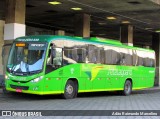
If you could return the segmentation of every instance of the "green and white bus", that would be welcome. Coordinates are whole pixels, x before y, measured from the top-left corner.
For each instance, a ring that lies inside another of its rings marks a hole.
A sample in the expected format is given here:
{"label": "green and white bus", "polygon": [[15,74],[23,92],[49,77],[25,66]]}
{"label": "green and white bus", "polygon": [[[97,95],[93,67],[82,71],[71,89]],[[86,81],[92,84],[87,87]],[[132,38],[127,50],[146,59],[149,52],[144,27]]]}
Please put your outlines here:
{"label": "green and white bus", "polygon": [[110,91],[121,91],[124,95],[128,95],[133,91],[131,90],[153,87],[154,83],[155,73],[155,52],[152,50],[140,48],[129,46],[123,44],[118,41],[113,40],[94,37],[92,38],[84,38],[78,37],[60,36],[41,35],[39,36],[29,36],[17,38],[14,42],[9,53],[8,62],[6,66],[5,85],[7,91],[11,91],[16,92],[42,95],[53,94],[62,94],[66,99],[75,98],[77,95],[77,93],[87,92]]}

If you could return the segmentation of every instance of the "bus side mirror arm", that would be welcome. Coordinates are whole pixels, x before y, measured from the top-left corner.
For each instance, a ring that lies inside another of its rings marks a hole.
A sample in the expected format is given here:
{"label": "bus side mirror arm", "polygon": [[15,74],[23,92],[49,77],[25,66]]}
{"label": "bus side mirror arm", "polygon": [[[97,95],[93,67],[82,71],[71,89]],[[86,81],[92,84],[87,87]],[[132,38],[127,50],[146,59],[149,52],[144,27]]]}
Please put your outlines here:
{"label": "bus side mirror arm", "polygon": [[[9,44],[6,44],[2,46],[2,54],[1,52],[2,59],[4,57],[5,51],[4,51],[6,46],[11,46],[12,44],[13,43]],[[2,65],[4,65],[4,60],[2,60]]]}

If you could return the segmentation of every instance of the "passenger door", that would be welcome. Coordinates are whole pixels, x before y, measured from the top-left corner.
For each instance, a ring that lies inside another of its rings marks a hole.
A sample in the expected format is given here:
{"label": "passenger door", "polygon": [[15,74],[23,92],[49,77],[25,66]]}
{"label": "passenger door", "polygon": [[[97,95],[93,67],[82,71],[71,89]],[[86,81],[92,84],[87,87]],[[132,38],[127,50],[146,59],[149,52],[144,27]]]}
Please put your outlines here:
{"label": "passenger door", "polygon": [[44,87],[46,91],[60,91],[62,86],[63,73],[63,69],[60,69],[60,68],[62,65],[62,55],[63,51],[62,48],[52,48],[52,50],[53,51],[49,52],[48,57],[49,58],[46,65],[46,74],[45,87]]}

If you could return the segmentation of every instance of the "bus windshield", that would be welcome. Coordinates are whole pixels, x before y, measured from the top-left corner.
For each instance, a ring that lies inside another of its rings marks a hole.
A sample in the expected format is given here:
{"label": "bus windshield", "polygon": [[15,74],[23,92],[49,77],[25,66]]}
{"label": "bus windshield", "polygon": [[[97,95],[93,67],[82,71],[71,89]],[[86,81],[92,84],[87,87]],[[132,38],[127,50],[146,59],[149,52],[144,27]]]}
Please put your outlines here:
{"label": "bus windshield", "polygon": [[12,47],[10,53],[8,60],[7,69],[7,70],[15,75],[23,75],[34,74],[42,71],[43,67],[44,59],[45,59],[46,47],[46,43],[29,42],[25,43],[21,42],[15,42]]}

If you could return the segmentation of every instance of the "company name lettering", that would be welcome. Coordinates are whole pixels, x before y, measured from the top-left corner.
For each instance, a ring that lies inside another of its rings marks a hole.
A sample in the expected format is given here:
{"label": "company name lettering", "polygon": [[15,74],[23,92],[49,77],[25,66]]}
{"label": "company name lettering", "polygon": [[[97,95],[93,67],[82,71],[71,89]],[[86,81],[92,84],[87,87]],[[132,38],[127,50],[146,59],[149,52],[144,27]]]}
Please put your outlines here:
{"label": "company name lettering", "polygon": [[39,39],[34,38],[36,39],[27,38],[29,39],[17,39],[20,41],[39,41]]}
{"label": "company name lettering", "polygon": [[43,44],[31,44],[31,46],[36,47],[43,47],[45,45]]}
{"label": "company name lettering", "polygon": [[132,70],[109,70],[107,74],[108,75],[123,75],[121,76],[128,75],[132,75]]}

